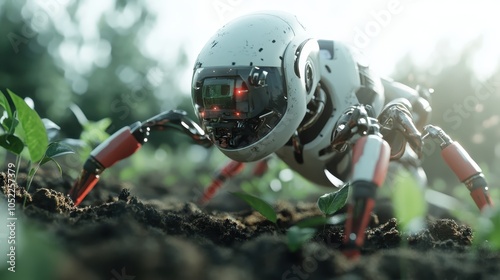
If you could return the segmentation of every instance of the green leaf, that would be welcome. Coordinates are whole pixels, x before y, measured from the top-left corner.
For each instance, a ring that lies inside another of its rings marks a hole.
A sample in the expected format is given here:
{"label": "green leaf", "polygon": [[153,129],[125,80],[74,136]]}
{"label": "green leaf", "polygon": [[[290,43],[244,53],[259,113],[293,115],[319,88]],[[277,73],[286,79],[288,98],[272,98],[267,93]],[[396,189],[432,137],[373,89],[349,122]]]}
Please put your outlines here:
{"label": "green leaf", "polygon": [[315,235],[316,231],[316,229],[312,228],[302,228],[297,226],[293,226],[288,229],[287,234],[287,241],[288,247],[291,252],[295,252],[296,251],[304,244],[311,239]]}
{"label": "green leaf", "polygon": [[17,136],[8,134],[5,134],[0,136],[0,146],[4,147],[4,148],[13,153],[19,155],[22,151],[24,149],[24,145],[21,139],[20,140]]}
{"label": "green leaf", "polygon": [[68,154],[72,154],[75,152],[70,147],[64,144],[57,142],[54,142],[50,143],[46,151],[45,156],[46,157],[50,158],[54,158],[60,156]]}
{"label": "green leaf", "polygon": [[7,113],[8,118],[12,119],[11,118],[13,117],[12,112],[12,110],[8,101],[4,93],[0,91],[1,95],[0,96],[0,106],[4,108],[4,109]]}
{"label": "green leaf", "polygon": [[9,90],[7,90],[11,97],[16,108],[17,113],[20,124],[24,133],[24,142],[28,149],[31,161],[34,162],[38,161],[42,159],[45,153],[45,151],[48,145],[48,138],[45,129],[44,125],[37,112],[32,109],[26,104],[24,100]]}
{"label": "green leaf", "polygon": [[13,116],[11,120],[13,122],[9,123],[10,127],[9,130],[9,134],[16,134],[21,140],[25,139],[25,133],[22,127],[22,126],[19,125],[20,123],[17,110],[13,112]]}
{"label": "green leaf", "polygon": [[314,216],[316,217],[312,217],[306,218],[297,222],[294,226],[296,226],[300,228],[312,228],[325,225],[327,222],[327,220],[328,218],[324,216]]}
{"label": "green leaf", "polygon": [[8,131],[8,134],[14,134],[15,130],[19,123],[19,121],[15,118],[5,118],[2,123],[2,124],[6,131]]}
{"label": "green leaf", "polygon": [[62,169],[60,165],[57,161],[52,158],[46,157],[44,157],[40,162],[40,166],[50,161],[51,161],[55,164],[58,169],[60,175],[62,175]]}
{"label": "green leaf", "polygon": [[79,138],[86,143],[92,146],[98,145],[108,139],[110,135],[105,131],[111,123],[111,119],[105,118],[95,122],[89,121],[83,124],[83,130]]}
{"label": "green leaf", "polygon": [[38,168],[34,167],[31,167],[29,170],[28,174],[28,178],[33,177],[35,174]]}
{"label": "green leaf", "polygon": [[346,185],[339,190],[339,191],[322,195],[318,200],[317,204],[320,210],[326,215],[330,215],[335,213],[345,205],[347,201],[349,190],[349,185]]}
{"label": "green leaf", "polygon": [[426,214],[426,203],[423,190],[422,190],[409,172],[402,171],[396,179],[396,183],[392,193],[392,199],[395,215],[398,220],[398,222],[403,230],[411,230],[408,228],[412,222],[417,221]]}
{"label": "green leaf", "polygon": [[89,125],[100,131],[104,131],[110,126],[112,122],[110,118],[104,118],[96,122],[89,122]]}
{"label": "green leaf", "polygon": [[2,118],[2,125],[6,132],[7,130],[8,134],[14,134],[14,130],[18,123],[18,122],[13,114],[12,109],[4,93],[0,91],[0,105],[4,110]]}
{"label": "green leaf", "polygon": [[71,154],[75,152],[69,147],[65,145],[58,142],[53,142],[51,143],[50,143],[45,154],[44,158],[40,161],[39,165],[41,166],[48,162],[52,161],[56,166],[58,169],[60,174],[62,175],[62,169],[58,162],[53,158],[67,154]]}
{"label": "green leaf", "polygon": [[234,192],[230,193],[238,197],[243,200],[255,210],[257,211],[270,221],[274,223],[276,223],[277,219],[277,217],[276,213],[271,205],[265,201],[255,196],[240,192]]}
{"label": "green leaf", "polygon": [[491,249],[496,250],[500,250],[500,207],[494,206],[484,210],[484,211],[477,221],[477,225],[474,226],[475,232],[475,237],[473,241],[473,245],[482,245],[486,240]]}
{"label": "green leaf", "polygon": [[318,216],[306,218],[297,222],[294,226],[296,226],[302,228],[315,228],[326,225],[336,225],[340,224],[345,221],[347,215],[345,214],[339,214],[329,217],[322,216]]}

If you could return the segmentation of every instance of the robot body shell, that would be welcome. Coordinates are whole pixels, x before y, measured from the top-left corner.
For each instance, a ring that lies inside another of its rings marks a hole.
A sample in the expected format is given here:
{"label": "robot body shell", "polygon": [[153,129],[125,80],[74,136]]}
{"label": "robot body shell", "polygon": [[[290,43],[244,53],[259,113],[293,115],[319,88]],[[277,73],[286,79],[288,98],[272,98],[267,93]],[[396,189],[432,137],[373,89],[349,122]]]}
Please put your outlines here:
{"label": "robot body shell", "polygon": [[[286,145],[275,153],[292,169],[308,180],[316,184],[324,186],[331,186],[332,184],[338,187],[344,182],[338,178],[330,178],[325,173],[326,165],[333,160],[337,160],[335,173],[350,173],[351,166],[349,153],[342,156],[336,152],[328,153],[324,155],[320,156],[320,151],[329,146],[333,138],[331,138],[337,122],[344,111],[349,107],[360,103],[356,95],[356,93],[361,86],[360,76],[357,62],[351,52],[348,46],[342,43],[335,41],[323,41],[323,46],[327,45],[327,48],[321,50],[321,86],[328,95],[327,102],[332,102],[333,108],[330,117],[316,138],[303,146],[303,163],[299,163],[295,160],[293,147]],[[378,114],[381,109],[378,105],[374,112]],[[383,100],[377,100],[377,103],[383,103]],[[378,98],[384,98],[382,93]],[[306,129],[303,133],[307,133]]]}
{"label": "robot body shell", "polygon": [[[273,133],[266,134],[259,141],[242,148],[230,149],[218,147],[220,151],[233,160],[244,162],[257,161],[271,154],[285,145],[306,114],[306,105],[308,100],[312,95],[307,95],[304,79],[297,78],[298,75],[295,68],[296,61],[303,62],[310,56],[319,55],[319,48],[316,41],[311,39],[303,26],[296,17],[286,13],[276,12],[261,12],[242,17],[229,23],[220,29],[209,41],[201,51],[195,64],[195,74],[200,72],[203,67],[219,67],[228,68],[241,66],[254,67],[275,67],[281,69],[286,86],[287,108],[280,121],[273,129]],[[319,65],[312,63],[313,71],[320,72]],[[319,77],[315,76],[314,84],[319,83]],[[304,50],[308,50],[307,54],[303,54]],[[299,69],[299,72],[304,72],[304,69]],[[297,54],[303,47],[301,54]]]}
{"label": "robot body shell", "polygon": [[274,67],[281,67],[282,63],[283,55],[289,43],[303,27],[298,24],[297,20],[285,19],[288,15],[277,13],[261,12],[241,17],[227,24],[218,30],[216,34],[211,37],[199,54],[197,62],[201,64],[201,67],[224,66],[245,66],[254,65]]}

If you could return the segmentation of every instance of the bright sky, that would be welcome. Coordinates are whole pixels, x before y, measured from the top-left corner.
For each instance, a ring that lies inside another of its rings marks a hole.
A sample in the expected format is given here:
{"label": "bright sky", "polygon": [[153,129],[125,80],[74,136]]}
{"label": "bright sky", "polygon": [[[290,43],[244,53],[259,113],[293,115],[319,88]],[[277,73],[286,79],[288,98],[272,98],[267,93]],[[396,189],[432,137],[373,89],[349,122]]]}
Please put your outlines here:
{"label": "bright sky", "polygon": [[[190,63],[194,63],[197,54],[203,45],[218,28],[231,19],[250,12],[267,9],[288,11],[297,15],[315,37],[345,41],[363,51],[377,70],[383,75],[391,75],[394,66],[404,54],[409,53],[415,58],[415,63],[425,67],[432,60],[438,60],[444,58],[437,56],[436,42],[447,39],[451,43],[447,46],[441,44],[441,55],[446,54],[450,60],[471,41],[482,35],[484,39],[484,46],[478,51],[473,66],[480,78],[487,78],[500,60],[500,1],[492,0],[461,1],[441,0],[392,0],[348,1],[340,0],[328,1],[310,0],[306,1],[292,0],[271,1],[267,0],[213,0],[183,1],[176,2],[175,6],[164,1],[148,0],[161,19],[158,26],[149,36],[145,46],[148,53],[156,57],[163,57],[170,61],[175,60],[176,48],[185,47],[190,55]],[[185,79],[189,80],[191,74],[189,70]]]}
{"label": "bright sky", "polygon": [[[198,53],[206,42],[220,27],[233,18],[253,11],[264,10],[284,10],[297,15],[314,37],[344,41],[364,52],[373,67],[382,75],[389,75],[393,73],[395,64],[407,53],[412,55],[416,64],[425,67],[434,61],[447,62],[456,58],[457,54],[476,38],[483,36],[484,44],[476,53],[472,66],[480,79],[487,79],[500,60],[500,1],[494,0],[457,1],[447,0],[301,0],[195,0],[187,1],[145,0],[151,12],[158,16],[158,21],[149,25],[138,34],[139,39],[137,43],[143,54],[158,61],[160,66],[175,65],[179,49],[183,48],[188,55],[189,65],[193,65]],[[59,32],[65,35],[66,39],[57,50],[57,54],[64,62],[67,77],[78,84],[81,75],[96,66],[106,67],[110,52],[110,46],[107,41],[99,39],[99,31],[96,24],[103,14],[106,21],[113,26],[126,28],[137,20],[139,15],[132,1],[121,13],[109,13],[114,1],[81,0],[79,9],[76,14],[79,24],[71,20],[64,6],[76,0],[29,0],[35,15],[29,13],[29,9],[23,9],[24,18],[38,19],[43,23],[43,10],[51,15]],[[179,87],[184,91],[189,92],[192,67],[187,67],[180,76]],[[80,47],[80,35],[88,43]],[[44,25],[39,23],[38,27],[42,30]],[[83,92],[87,86],[73,88],[80,88]],[[448,40],[449,44],[438,43]]]}

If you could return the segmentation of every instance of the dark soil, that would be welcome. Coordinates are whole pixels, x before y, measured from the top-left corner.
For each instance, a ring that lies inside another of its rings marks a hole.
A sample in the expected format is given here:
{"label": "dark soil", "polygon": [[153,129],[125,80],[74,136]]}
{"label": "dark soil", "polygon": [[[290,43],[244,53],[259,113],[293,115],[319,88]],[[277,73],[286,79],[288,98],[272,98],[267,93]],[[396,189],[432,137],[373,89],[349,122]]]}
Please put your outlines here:
{"label": "dark soil", "polygon": [[[223,212],[199,207],[192,203],[166,199],[161,203],[140,199],[140,193],[132,193],[118,185],[107,185],[102,181],[85,201],[87,206],[75,207],[72,201],[65,196],[71,185],[71,179],[41,173],[36,178],[29,194],[22,188],[17,188],[18,215],[27,223],[34,225],[37,231],[45,233],[55,241],[60,251],[56,264],[55,279],[129,279],[343,279],[500,279],[500,253],[471,247],[473,233],[470,228],[450,219],[427,219],[427,228],[409,237],[402,237],[395,219],[385,220],[378,224],[374,221],[367,233],[367,240],[360,259],[356,261],[348,261],[339,251],[343,234],[343,227],[333,225],[321,226],[313,239],[296,252],[291,252],[287,247],[286,230],[301,219],[321,215],[314,203],[278,203],[275,207],[278,213],[277,227],[254,211]],[[2,189],[5,193],[5,174],[1,174]],[[23,187],[25,178],[20,175],[17,181]],[[147,186],[132,188],[139,191]],[[22,206],[26,198],[26,207]]]}

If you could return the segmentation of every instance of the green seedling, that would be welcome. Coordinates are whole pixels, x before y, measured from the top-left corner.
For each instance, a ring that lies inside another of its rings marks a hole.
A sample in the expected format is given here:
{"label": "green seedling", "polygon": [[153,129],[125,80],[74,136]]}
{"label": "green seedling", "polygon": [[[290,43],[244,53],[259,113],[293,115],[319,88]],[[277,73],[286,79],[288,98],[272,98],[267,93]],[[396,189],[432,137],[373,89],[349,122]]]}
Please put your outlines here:
{"label": "green seedling", "polygon": [[[345,215],[336,215],[332,217],[321,216],[305,219],[299,222],[287,230],[287,243],[290,251],[294,252],[300,248],[315,235],[317,229],[315,228],[329,224],[338,224],[345,220]],[[277,220],[277,214],[270,204],[258,197],[241,192],[232,192],[232,194],[243,200],[256,211],[263,215],[267,219],[275,224]],[[328,213],[333,214],[344,205],[347,199],[348,188],[345,187],[339,191],[337,195],[332,195],[322,200],[320,207],[325,207],[329,210]]]}
{"label": "green seedling", "polygon": [[0,136],[0,146],[1,146],[15,154],[20,155],[24,148],[24,144],[21,139],[20,140],[17,136],[10,134],[4,134]]}
{"label": "green seedling", "polygon": [[393,190],[392,195],[392,201],[396,218],[397,218],[400,229],[405,232],[412,232],[420,230],[422,228],[423,218],[427,212],[427,208],[423,190],[418,185],[409,172],[403,171],[398,176],[396,180],[396,186]]}
{"label": "green seedling", "polygon": [[475,237],[473,243],[477,248],[486,244],[491,250],[500,250],[500,207],[493,207],[485,210],[480,217],[477,217],[475,221]]}
{"label": "green seedling", "polygon": [[320,197],[317,202],[317,206],[325,216],[312,217],[298,222],[297,224],[289,228],[287,232],[287,243],[290,251],[294,252],[300,248],[316,234],[317,227],[326,225],[327,224],[337,224],[345,220],[345,215],[336,215],[332,217],[327,217],[332,215],[342,208],[347,202],[349,191],[349,186],[346,185],[339,190],[335,192],[325,194]]}
{"label": "green seedling", "polygon": [[335,213],[339,210],[346,204],[349,192],[349,185],[344,185],[339,191],[325,194],[318,199],[317,204],[320,210],[327,216],[331,215]]}
{"label": "green seedling", "polygon": [[[0,100],[0,106],[2,106],[4,110],[4,116],[2,120],[2,125],[6,133],[3,135],[7,135],[3,139],[5,140],[1,145],[8,150],[18,155],[26,148],[28,152],[28,157],[31,162],[36,162],[42,160],[48,145],[48,139],[43,122],[35,110],[29,107],[27,103],[21,98],[9,90],[6,90],[13,104],[13,109],[6,96],[2,92],[2,97]],[[23,147],[21,150],[21,142]]]}
{"label": "green seedling", "polygon": [[[0,145],[16,155],[16,176],[17,176],[22,155],[25,150],[27,150],[26,156],[29,162],[29,166],[28,179],[26,189],[29,190],[35,174],[42,165],[51,161],[55,163],[60,173],[62,174],[61,166],[53,158],[63,155],[68,154],[73,152],[70,148],[58,142],[53,142],[49,144],[47,129],[51,130],[58,129],[58,126],[49,120],[43,121],[35,110],[29,107],[25,101],[8,89],[7,92],[8,96],[13,104],[9,103],[7,96],[3,92],[0,96],[0,105],[4,111],[1,121],[2,127],[5,133],[0,136]],[[35,167],[32,163],[36,163]]]}
{"label": "green seedling", "polygon": [[287,244],[290,251],[293,252],[297,251],[299,249],[315,235],[317,230],[314,228],[305,227],[305,228],[297,226],[293,226],[288,229],[287,234]]}
{"label": "green seedling", "polygon": [[55,164],[58,169],[60,174],[62,175],[62,169],[58,162],[54,158],[64,155],[75,153],[72,149],[65,145],[57,142],[53,142],[49,144],[49,145],[45,153],[43,158],[39,161],[37,163],[35,167],[30,168],[28,176],[28,180],[27,187],[28,190],[36,173],[40,167],[46,163],[51,162]]}
{"label": "green seedling", "polygon": [[105,131],[111,124],[111,118],[104,118],[98,121],[89,121],[83,112],[76,104],[70,105],[70,109],[73,113],[82,127],[82,131],[79,139],[69,139],[64,142],[66,143],[79,148],[82,162],[86,160],[92,150],[98,145],[108,139],[110,135]]}
{"label": "green seedling", "polygon": [[267,219],[275,224],[276,224],[277,220],[277,215],[275,211],[271,205],[267,202],[258,197],[241,192],[232,192],[230,193],[241,199],[254,209],[254,210],[258,212],[262,215]]}
{"label": "green seedling", "polygon": [[288,247],[291,252],[295,252],[299,249],[315,235],[319,227],[323,227],[326,225],[335,225],[340,224],[345,221],[347,215],[343,214],[339,214],[331,217],[318,216],[307,218],[298,222],[293,226],[288,229],[287,234],[287,241]]}

